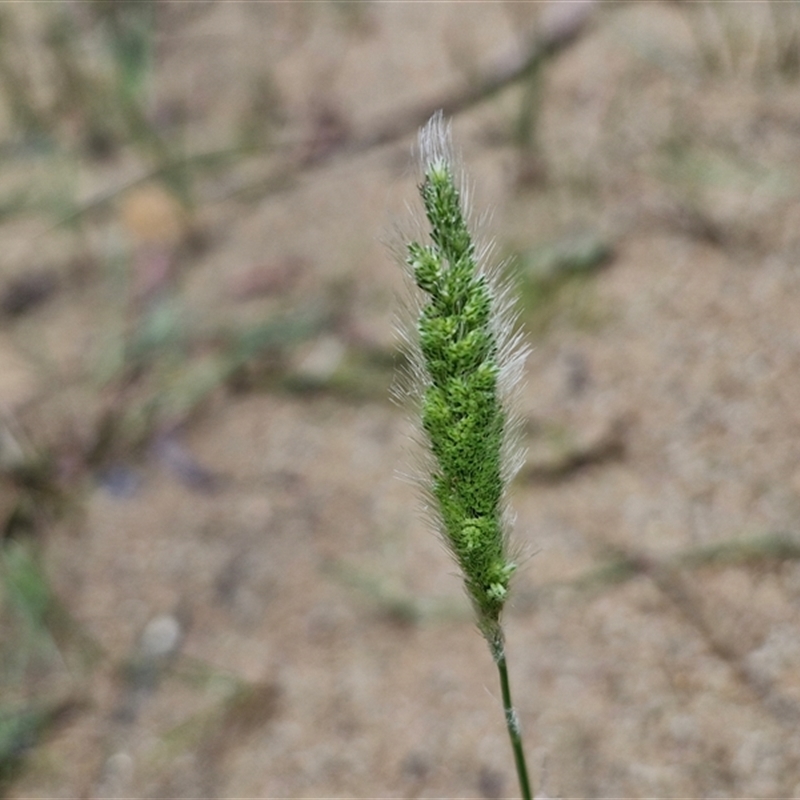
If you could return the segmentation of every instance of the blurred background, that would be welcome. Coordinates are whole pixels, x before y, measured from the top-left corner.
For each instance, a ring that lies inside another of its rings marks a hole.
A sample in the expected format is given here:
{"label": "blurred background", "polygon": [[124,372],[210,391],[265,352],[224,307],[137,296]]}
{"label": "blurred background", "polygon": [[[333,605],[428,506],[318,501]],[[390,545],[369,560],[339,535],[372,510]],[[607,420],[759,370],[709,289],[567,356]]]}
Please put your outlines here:
{"label": "blurred background", "polygon": [[415,489],[396,478],[413,462],[412,425],[388,397],[399,354],[392,318],[407,288],[388,247],[417,203],[412,148],[417,130],[437,108],[445,108],[475,186],[475,208],[493,211],[488,228],[519,284],[521,324],[533,346],[520,405],[529,457],[513,489],[517,541],[526,554],[507,619],[509,662],[534,780],[542,797],[800,797],[800,4],[793,2],[451,2],[63,2],[3,4],[0,17],[0,788],[3,797],[516,797],[516,783],[490,656],[473,625],[454,565],[417,513]]}

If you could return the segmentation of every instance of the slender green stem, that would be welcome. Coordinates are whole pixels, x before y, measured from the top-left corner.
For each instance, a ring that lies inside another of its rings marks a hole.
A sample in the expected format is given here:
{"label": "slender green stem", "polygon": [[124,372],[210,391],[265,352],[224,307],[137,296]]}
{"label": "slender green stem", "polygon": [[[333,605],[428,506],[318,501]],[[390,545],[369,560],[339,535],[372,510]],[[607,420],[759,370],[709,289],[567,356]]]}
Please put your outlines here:
{"label": "slender green stem", "polygon": [[501,653],[496,662],[499,671],[504,709],[507,727],[514,755],[522,800],[532,800],[533,796],[531,792],[526,761],[523,748],[519,723],[512,701],[505,653]]}

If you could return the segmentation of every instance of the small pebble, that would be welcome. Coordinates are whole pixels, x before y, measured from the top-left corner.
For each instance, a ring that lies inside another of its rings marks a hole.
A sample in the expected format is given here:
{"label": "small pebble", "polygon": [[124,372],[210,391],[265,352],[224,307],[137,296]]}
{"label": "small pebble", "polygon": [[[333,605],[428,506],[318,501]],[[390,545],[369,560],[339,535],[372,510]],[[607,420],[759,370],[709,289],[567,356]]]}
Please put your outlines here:
{"label": "small pebble", "polygon": [[157,659],[168,656],[176,650],[179,644],[182,632],[180,624],[174,616],[165,614],[153,618],[146,626],[141,636],[140,643],[140,653],[145,658]]}

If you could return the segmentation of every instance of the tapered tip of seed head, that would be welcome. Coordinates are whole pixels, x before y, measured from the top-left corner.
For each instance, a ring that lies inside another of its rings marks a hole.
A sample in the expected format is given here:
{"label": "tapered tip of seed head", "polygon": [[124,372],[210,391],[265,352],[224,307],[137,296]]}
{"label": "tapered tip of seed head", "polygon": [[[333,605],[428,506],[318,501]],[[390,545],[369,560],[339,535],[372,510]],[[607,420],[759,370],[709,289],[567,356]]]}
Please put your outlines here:
{"label": "tapered tip of seed head", "polygon": [[434,170],[448,168],[452,163],[452,144],[451,123],[444,118],[443,112],[440,110],[435,113],[424,127],[419,132],[419,156],[425,173]]}

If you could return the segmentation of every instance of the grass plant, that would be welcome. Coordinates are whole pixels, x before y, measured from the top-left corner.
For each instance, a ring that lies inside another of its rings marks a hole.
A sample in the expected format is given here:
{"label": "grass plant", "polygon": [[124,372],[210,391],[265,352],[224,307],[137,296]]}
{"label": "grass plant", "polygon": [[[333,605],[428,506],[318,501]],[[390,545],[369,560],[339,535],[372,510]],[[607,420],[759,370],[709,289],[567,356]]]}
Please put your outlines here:
{"label": "grass plant", "polygon": [[519,378],[526,351],[514,329],[515,318],[511,296],[498,271],[487,268],[492,248],[477,243],[469,226],[465,198],[469,192],[454,160],[450,130],[441,113],[436,113],[420,133],[419,141],[423,180],[419,187],[430,231],[428,242],[413,241],[407,245],[405,260],[417,289],[415,323],[404,335],[409,355],[406,388],[416,401],[430,456],[421,474],[430,515],[461,570],[479,629],[487,641],[499,674],[504,712],[523,799],[532,797],[518,719],[512,700],[501,616],[508,597],[511,578],[517,566],[509,538],[512,520],[507,501],[507,489],[520,464],[516,419],[509,401]]}

